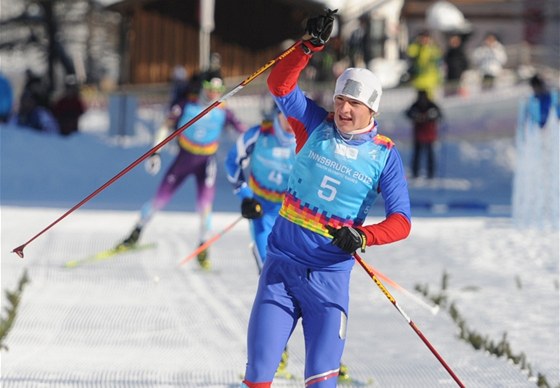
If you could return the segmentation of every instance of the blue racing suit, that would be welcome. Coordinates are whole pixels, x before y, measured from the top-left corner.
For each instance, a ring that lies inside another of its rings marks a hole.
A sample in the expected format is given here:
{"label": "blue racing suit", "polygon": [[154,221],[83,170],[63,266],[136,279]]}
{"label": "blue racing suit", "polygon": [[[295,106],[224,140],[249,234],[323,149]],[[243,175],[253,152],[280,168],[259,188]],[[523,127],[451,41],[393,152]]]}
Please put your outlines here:
{"label": "blue racing suit", "polygon": [[[248,330],[248,358],[244,383],[247,387],[269,386],[273,378],[283,350],[299,319],[302,319],[306,350],[305,377],[306,386],[335,388],[346,337],[346,324],[348,315],[350,274],[354,263],[352,255],[331,244],[332,239],[325,226],[357,228],[365,234],[367,245],[385,244],[406,238],[410,230],[410,203],[403,165],[399,153],[391,140],[379,134],[376,122],[368,132],[344,138],[337,129],[332,115],[306,96],[297,85],[297,79],[311,57],[302,50],[296,49],[275,65],[268,78],[268,85],[276,103],[288,119],[297,121],[302,124],[294,127],[297,145],[295,161],[280,212],[268,240],[268,250],[251,313]],[[362,225],[379,194],[384,198],[386,219],[378,224]]]}
{"label": "blue racing suit", "polygon": [[[263,211],[263,216],[259,218],[250,220],[251,233],[252,239],[256,246],[259,271],[262,267],[262,262],[266,257],[266,248],[268,236],[277,217],[282,203],[295,156],[295,136],[282,129],[277,115],[272,122],[265,121],[260,125],[255,126],[239,137],[236,143],[230,150],[225,162],[227,177],[234,187],[234,192],[241,200],[245,198],[255,198],[261,204]],[[248,177],[245,176],[245,166]]]}

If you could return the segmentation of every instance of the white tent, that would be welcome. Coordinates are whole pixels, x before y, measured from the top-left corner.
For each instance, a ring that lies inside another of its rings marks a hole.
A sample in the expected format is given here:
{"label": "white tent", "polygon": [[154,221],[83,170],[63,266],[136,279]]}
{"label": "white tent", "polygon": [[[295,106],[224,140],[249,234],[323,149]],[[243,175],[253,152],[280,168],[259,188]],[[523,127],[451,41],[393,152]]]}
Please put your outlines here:
{"label": "white tent", "polygon": [[465,19],[461,11],[454,5],[446,1],[437,1],[428,8],[426,12],[426,24],[430,29],[443,32],[452,32],[450,31],[465,33],[470,32],[472,28],[470,22]]}

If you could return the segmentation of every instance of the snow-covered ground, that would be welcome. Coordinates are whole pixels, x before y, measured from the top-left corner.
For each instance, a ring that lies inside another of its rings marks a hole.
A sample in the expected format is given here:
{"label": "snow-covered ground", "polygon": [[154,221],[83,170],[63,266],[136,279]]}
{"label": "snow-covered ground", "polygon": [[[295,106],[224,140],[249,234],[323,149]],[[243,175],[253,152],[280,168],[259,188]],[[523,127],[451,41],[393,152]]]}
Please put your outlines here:
{"label": "snow-covered ground", "polygon": [[[177,264],[196,248],[197,219],[193,212],[193,182],[187,182],[166,210],[157,215],[144,233],[142,242],[157,242],[156,247],[69,269],[63,264],[111,247],[131,230],[141,204],[153,194],[161,177],[150,177],[140,165],[25,247],[25,258],[19,259],[11,250],[27,241],[148,150],[146,134],[122,142],[106,136],[106,111],[90,111],[81,123],[87,130],[69,138],[48,137],[21,128],[1,127],[1,290],[13,290],[26,269],[31,282],[25,287],[15,324],[5,342],[10,350],[1,352],[2,387],[236,387],[244,370],[246,327],[258,274],[249,249],[248,227],[245,219],[211,247],[214,272],[200,272],[195,262]],[[493,99],[500,108],[487,112],[485,103],[469,107],[469,117],[463,113],[468,102],[446,102],[447,124],[439,150],[440,172],[435,182],[413,181],[410,186],[414,220],[410,238],[395,244],[370,249],[362,256],[373,266],[422,300],[387,285],[399,304],[467,387],[533,387],[538,374],[544,375],[550,387],[559,387],[559,306],[558,291],[559,231],[516,227],[511,217],[511,197],[515,151],[513,135],[519,93]],[[368,275],[356,264],[352,278],[350,322],[344,360],[354,378],[373,381],[372,387],[416,387],[455,386],[451,377]],[[510,361],[487,353],[458,338],[459,329],[446,308],[433,315],[425,305],[433,303],[414,290],[416,286],[428,286],[431,295],[445,294],[449,304],[453,302],[469,330],[497,343],[505,336],[513,354],[524,354],[533,377]],[[239,205],[220,169],[214,228],[218,232],[237,218]],[[410,158],[409,136],[397,105],[379,119],[398,145],[407,166]],[[304,352],[300,327],[290,341],[289,369],[300,378],[303,372]],[[242,97],[230,103],[250,125],[254,118],[241,108]],[[219,158],[221,162],[234,137],[226,134]],[[304,386],[301,380],[290,383],[277,382],[278,386]],[[382,204],[370,217],[374,223],[381,214]],[[164,163],[171,161],[172,151],[164,152]],[[386,101],[404,101],[386,93]],[[484,130],[473,121],[489,125]],[[440,288],[446,275],[446,289]]]}

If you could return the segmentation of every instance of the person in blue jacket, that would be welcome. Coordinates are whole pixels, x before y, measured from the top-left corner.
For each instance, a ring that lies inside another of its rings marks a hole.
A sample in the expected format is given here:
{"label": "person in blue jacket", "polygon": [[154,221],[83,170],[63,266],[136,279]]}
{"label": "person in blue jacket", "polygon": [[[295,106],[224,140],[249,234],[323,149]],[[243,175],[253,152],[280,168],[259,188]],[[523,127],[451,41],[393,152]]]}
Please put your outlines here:
{"label": "person in blue jacket", "polygon": [[[187,178],[192,175],[195,179],[197,188],[196,209],[200,217],[199,245],[203,244],[211,230],[211,217],[212,207],[215,195],[215,185],[217,170],[216,154],[218,150],[221,133],[227,125],[231,125],[237,132],[242,133],[247,129],[231,111],[220,105],[206,114],[181,133],[178,137],[179,152],[165,174],[154,197],[144,204],[140,212],[140,217],[129,236],[116,247],[130,247],[137,243],[143,229],[156,212],[164,208]],[[165,123],[160,129],[156,135],[154,143],[158,144],[166,138],[170,130],[177,130],[201,113],[205,108],[220,97],[225,90],[223,80],[217,76],[202,82],[202,87],[197,97],[193,98],[189,90],[183,100],[173,106]],[[146,170],[153,175],[159,172],[161,165],[159,153],[155,153],[146,160]],[[211,264],[208,255],[208,249],[198,253],[197,259],[202,269],[210,269]]]}
{"label": "person in blue jacket", "polygon": [[544,79],[539,75],[537,74],[530,78],[529,83],[533,91],[526,104],[526,108],[525,115],[532,123],[536,123],[540,128],[544,128],[551,114],[557,115],[555,116],[560,118],[560,103],[558,91],[554,90],[549,90]]}
{"label": "person in blue jacket", "polygon": [[10,81],[4,74],[0,72],[0,123],[6,123],[10,118],[12,114],[13,106],[13,89]]}
{"label": "person in blue jacket", "polygon": [[[306,387],[336,387],[345,341],[348,315],[350,274],[354,264],[353,252],[368,246],[392,243],[407,237],[411,228],[410,201],[402,160],[393,141],[379,133],[375,116],[379,111],[382,90],[380,82],[371,71],[361,68],[348,68],[337,79],[333,96],[334,112],[329,112],[304,95],[296,82],[313,54],[322,50],[331,33],[334,21],[333,10],[307,20],[306,32],[300,44],[273,67],[267,80],[270,92],[286,117],[301,124],[293,126],[296,139],[296,156],[279,215],[268,238],[267,253],[250,317],[248,329],[246,370],[242,385],[251,388],[270,387],[283,351],[300,317],[302,322],[306,347],[305,382]],[[379,194],[384,200],[386,218],[377,224],[365,224],[368,214]]]}
{"label": "person in blue jacket", "polygon": [[263,120],[261,124],[254,126],[239,137],[228,153],[225,163],[228,181],[234,186],[234,194],[241,199],[241,210],[242,216],[250,220],[250,228],[253,245],[253,253],[260,274],[266,254],[267,238],[278,215],[287,185],[295,156],[295,138],[292,128],[286,117],[275,107],[270,115]]}
{"label": "person in blue jacket", "polygon": [[9,119],[9,123],[23,127],[29,128],[35,131],[48,134],[60,134],[60,128],[58,123],[49,108],[39,105],[40,98],[37,93],[26,89],[22,94],[20,98],[19,110]]}

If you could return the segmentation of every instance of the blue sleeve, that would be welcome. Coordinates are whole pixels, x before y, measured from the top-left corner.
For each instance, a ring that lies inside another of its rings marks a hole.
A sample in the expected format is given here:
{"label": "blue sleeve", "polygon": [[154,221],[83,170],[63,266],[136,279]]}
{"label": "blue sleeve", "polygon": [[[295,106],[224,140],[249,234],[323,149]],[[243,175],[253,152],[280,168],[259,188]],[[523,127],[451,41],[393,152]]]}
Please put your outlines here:
{"label": "blue sleeve", "polygon": [[385,210],[386,216],[395,213],[400,213],[407,217],[410,222],[411,216],[409,193],[403,165],[400,155],[396,147],[393,147],[389,153],[387,161],[380,178],[380,188],[382,196],[385,202]]}
{"label": "blue sleeve", "polygon": [[1,75],[0,76],[0,116],[4,116],[9,117],[12,111],[13,103],[13,91],[10,83],[8,79]]}
{"label": "blue sleeve", "polygon": [[310,133],[324,120],[328,113],[326,110],[321,107],[314,101],[306,97],[301,89],[297,85],[291,92],[284,96],[273,96],[277,104],[286,117],[290,117],[294,118],[303,124],[308,134]]}
{"label": "blue sleeve", "polygon": [[248,187],[243,169],[247,166],[248,163],[255,144],[260,134],[260,124],[251,128],[239,137],[228,153],[225,162],[225,167],[228,181],[234,186],[234,194],[241,198],[252,197],[253,193]]}

